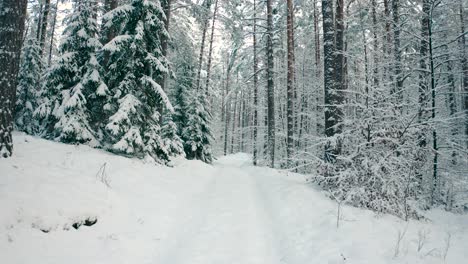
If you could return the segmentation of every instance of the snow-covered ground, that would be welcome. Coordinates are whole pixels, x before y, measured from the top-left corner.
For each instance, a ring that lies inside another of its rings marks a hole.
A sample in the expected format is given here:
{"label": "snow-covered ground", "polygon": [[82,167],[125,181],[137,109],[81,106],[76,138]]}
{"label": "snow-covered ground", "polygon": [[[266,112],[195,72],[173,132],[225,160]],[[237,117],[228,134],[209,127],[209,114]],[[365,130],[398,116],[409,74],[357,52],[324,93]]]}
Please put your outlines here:
{"label": "snow-covered ground", "polygon": [[[120,264],[162,263],[167,264],[267,264],[286,263],[297,264],[350,263],[358,264],[401,263],[450,263],[459,264],[468,263],[468,216],[450,214],[436,210],[427,213],[428,221],[403,221],[391,216],[380,216],[371,212],[345,206],[341,207],[341,218],[337,229],[337,205],[316,187],[305,183],[303,176],[250,166],[248,155],[240,154],[222,158],[212,166],[195,161],[177,160],[174,168],[145,164],[138,160],[124,158],[83,146],[71,146],[46,141],[21,134],[15,134],[16,151],[14,158],[0,161],[0,263],[9,264],[65,264]],[[93,226],[75,226],[87,220],[98,220]]]}

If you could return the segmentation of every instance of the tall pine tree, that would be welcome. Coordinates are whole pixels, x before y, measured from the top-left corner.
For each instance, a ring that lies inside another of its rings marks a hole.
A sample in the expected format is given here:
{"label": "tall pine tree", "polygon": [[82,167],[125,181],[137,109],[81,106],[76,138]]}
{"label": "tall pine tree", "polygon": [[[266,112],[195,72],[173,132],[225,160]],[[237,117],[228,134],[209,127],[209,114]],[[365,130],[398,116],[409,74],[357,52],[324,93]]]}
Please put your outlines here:
{"label": "tall pine tree", "polygon": [[96,98],[106,97],[108,90],[103,80],[100,67],[96,58],[96,52],[102,47],[98,39],[98,25],[96,19],[96,2],[76,1],[74,5],[74,11],[66,19],[66,27],[63,40],[60,49],[60,56],[57,61],[51,68],[47,74],[45,85],[42,94],[43,102],[36,112],[38,116],[44,118],[43,125],[45,137],[56,139],[66,143],[88,143],[95,146],[99,146],[99,138],[95,137],[99,134],[99,124],[91,117],[101,112],[95,108],[103,109],[103,104],[96,106]]}
{"label": "tall pine tree", "polygon": [[[107,81],[113,98],[108,103],[108,108],[110,115],[106,128],[109,138],[110,150],[119,153],[145,158],[150,157],[156,161],[164,163],[169,161],[170,157],[181,154],[178,149],[172,146],[180,145],[179,138],[175,137],[169,140],[163,136],[176,135],[176,128],[173,124],[163,127],[160,117],[162,113],[158,109],[158,105],[163,104],[169,116],[173,113],[173,108],[166,94],[157,82],[158,78],[167,73],[167,62],[161,50],[161,36],[167,36],[164,22],[165,16],[159,1],[133,0],[126,4],[121,6],[107,13],[103,18],[107,22],[105,26],[121,29],[109,43],[104,46],[104,50],[110,54],[107,64]],[[167,116],[165,120],[172,120]]]}
{"label": "tall pine tree", "polygon": [[15,117],[15,121],[16,129],[31,134],[35,133],[36,127],[34,123],[34,119],[33,114],[36,107],[39,88],[39,83],[43,65],[42,64],[42,59],[40,53],[40,46],[35,37],[29,37],[23,48],[22,55],[18,77],[17,95]]}

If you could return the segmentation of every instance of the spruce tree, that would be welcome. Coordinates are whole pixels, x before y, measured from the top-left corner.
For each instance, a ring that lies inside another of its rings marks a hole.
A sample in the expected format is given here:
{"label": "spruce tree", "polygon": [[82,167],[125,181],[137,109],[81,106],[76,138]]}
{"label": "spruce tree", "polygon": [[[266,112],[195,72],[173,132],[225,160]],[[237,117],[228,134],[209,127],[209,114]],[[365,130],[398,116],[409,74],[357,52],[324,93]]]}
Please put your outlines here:
{"label": "spruce tree", "polygon": [[40,79],[43,65],[40,53],[40,45],[34,37],[29,37],[24,45],[18,77],[17,96],[15,114],[15,121],[16,129],[23,131],[29,134],[34,134],[36,131],[35,121],[33,117],[34,110],[36,106]]}
{"label": "spruce tree", "polygon": [[63,41],[60,47],[60,57],[47,73],[46,80],[42,93],[42,99],[44,100],[36,112],[38,116],[43,118],[42,122],[45,136],[67,143],[88,143],[95,146],[100,145],[96,135],[99,131],[99,125],[93,115],[99,115],[100,111],[95,109],[102,109],[103,105],[97,106],[98,98],[107,96],[108,90],[101,76],[101,70],[96,58],[96,53],[101,47],[98,37],[98,25],[96,19],[96,8],[95,3],[86,1],[76,1],[74,5],[74,11],[66,19],[66,26]]}
{"label": "spruce tree", "polygon": [[[104,46],[104,51],[109,53],[107,65],[107,82],[113,97],[108,106],[110,117],[106,126],[108,137],[109,149],[115,152],[143,158],[151,157],[158,162],[168,162],[172,156],[180,155],[176,148],[168,147],[167,139],[162,136],[176,132],[174,125],[167,127],[175,131],[162,133],[163,127],[161,123],[161,114],[158,109],[158,105],[162,104],[169,113],[173,113],[173,108],[167,96],[156,80],[168,72],[166,58],[162,55],[161,44],[161,37],[168,34],[164,25],[165,16],[159,1],[134,0],[107,13],[104,17],[106,27],[111,27],[120,29],[116,37]],[[178,138],[173,138],[175,145],[180,144]]]}
{"label": "spruce tree", "polygon": [[188,119],[183,131],[182,137],[184,141],[184,147],[187,158],[200,160],[207,163],[211,163],[213,159],[212,155],[211,144],[213,137],[210,126],[210,122],[212,117],[210,113],[206,108],[209,105],[203,92],[197,94],[195,90],[188,108]]}

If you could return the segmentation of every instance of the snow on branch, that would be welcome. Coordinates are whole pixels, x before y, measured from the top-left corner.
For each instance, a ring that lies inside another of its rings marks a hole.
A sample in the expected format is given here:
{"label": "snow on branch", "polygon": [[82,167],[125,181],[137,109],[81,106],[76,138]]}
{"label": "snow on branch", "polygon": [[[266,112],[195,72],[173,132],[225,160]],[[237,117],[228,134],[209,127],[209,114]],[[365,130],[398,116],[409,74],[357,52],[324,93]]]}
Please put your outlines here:
{"label": "snow on branch", "polygon": [[160,96],[166,107],[171,113],[174,113],[174,109],[167,95],[164,91],[159,84],[158,84],[151,78],[147,76],[143,76],[142,78],[142,82],[150,84],[158,95]]}

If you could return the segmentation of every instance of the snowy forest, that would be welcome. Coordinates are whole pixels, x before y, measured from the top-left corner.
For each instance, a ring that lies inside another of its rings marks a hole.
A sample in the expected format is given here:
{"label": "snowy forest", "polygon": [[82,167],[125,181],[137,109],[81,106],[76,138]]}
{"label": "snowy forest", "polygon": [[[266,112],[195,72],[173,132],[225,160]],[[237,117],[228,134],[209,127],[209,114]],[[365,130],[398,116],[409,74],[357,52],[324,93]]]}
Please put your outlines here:
{"label": "snowy forest", "polygon": [[[394,216],[405,221],[426,219],[425,212],[439,207],[447,214],[464,214],[468,210],[468,2],[463,0],[86,0],[0,0],[0,165],[17,156],[15,133],[80,147],[86,146],[100,150],[110,155],[127,158],[156,166],[177,167],[179,158],[211,164],[235,153],[247,153],[251,166],[266,167],[298,177],[319,188],[331,201]],[[0,179],[5,174],[0,167]]]}
{"label": "snowy forest", "polygon": [[0,0],[0,221],[0,262],[9,263],[226,263],[337,263],[467,263],[468,231],[468,0]]}

